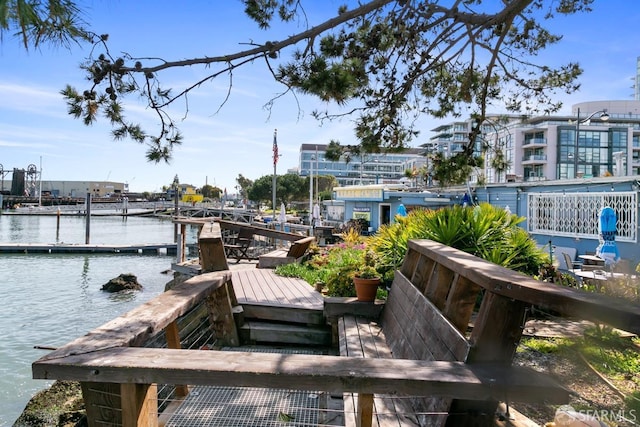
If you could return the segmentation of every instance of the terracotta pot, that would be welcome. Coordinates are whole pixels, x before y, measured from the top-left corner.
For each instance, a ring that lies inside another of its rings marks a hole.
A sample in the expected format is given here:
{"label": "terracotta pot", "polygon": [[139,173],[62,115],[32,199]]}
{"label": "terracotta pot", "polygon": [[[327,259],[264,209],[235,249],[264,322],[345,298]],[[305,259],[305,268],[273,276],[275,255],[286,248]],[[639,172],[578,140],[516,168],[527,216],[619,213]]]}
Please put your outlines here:
{"label": "terracotta pot", "polygon": [[378,286],[381,282],[380,278],[373,278],[369,279],[354,277],[353,281],[355,286],[357,299],[364,302],[371,302],[375,300],[376,295]]}

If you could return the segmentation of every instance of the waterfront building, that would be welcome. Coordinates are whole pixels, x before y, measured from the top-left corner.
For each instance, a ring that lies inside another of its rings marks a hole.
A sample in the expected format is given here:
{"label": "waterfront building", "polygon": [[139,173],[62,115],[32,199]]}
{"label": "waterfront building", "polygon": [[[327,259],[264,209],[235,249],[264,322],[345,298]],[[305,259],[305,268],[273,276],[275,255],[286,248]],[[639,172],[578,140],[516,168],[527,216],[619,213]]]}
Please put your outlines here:
{"label": "waterfront building", "polygon": [[638,232],[640,213],[640,176],[613,176],[609,177],[567,179],[548,181],[537,181],[491,184],[475,187],[473,197],[474,203],[485,202],[502,207],[526,219],[520,226],[527,230],[540,245],[549,245],[553,248],[573,248],[579,254],[594,253],[600,241],[598,225],[599,212],[604,207],[612,207],[616,213],[617,221],[616,241],[622,258],[630,261],[633,266],[640,262],[640,245],[638,241]]}
{"label": "waterfront building", "polygon": [[116,197],[129,192],[128,184],[119,182],[109,181],[60,181],[44,180],[40,181],[29,179],[29,175],[20,170],[14,170],[12,180],[2,180],[2,193],[6,195],[38,197],[40,190],[43,196],[58,198],[84,198],[88,192],[94,197]]}
{"label": "waterfront building", "polygon": [[327,144],[302,144],[300,148],[299,167],[299,175],[303,177],[331,175],[337,178],[339,186],[381,184],[386,183],[393,184],[404,183],[408,184],[410,180],[406,178],[405,171],[418,169],[427,162],[423,154],[425,149],[415,148],[410,148],[398,153],[368,153],[350,158],[348,162],[343,158],[338,161],[332,161],[325,158]]}
{"label": "waterfront building", "polygon": [[404,184],[371,184],[367,185],[357,185],[338,187],[334,188],[335,198],[338,202],[344,203],[344,221],[357,220],[363,221],[367,229],[362,231],[366,233],[374,232],[382,225],[395,222],[401,204],[405,210],[430,208],[434,209],[447,206],[462,198],[456,192],[446,193],[409,190]]}
{"label": "waterfront building", "polygon": [[344,221],[359,219],[366,221],[368,232],[374,232],[382,225],[395,222],[401,203],[408,212],[414,209],[431,209],[452,205],[471,205],[485,202],[503,208],[525,219],[520,225],[542,246],[549,246],[559,254],[562,248],[571,248],[576,254],[594,253],[600,242],[598,223],[600,210],[604,207],[613,207],[617,217],[617,229],[616,240],[621,258],[626,259],[634,266],[640,262],[640,245],[638,241],[638,228],[640,224],[640,177],[636,176],[606,177],[498,183],[455,187],[430,191],[412,191],[403,186],[379,184],[359,186],[335,187],[335,200],[344,204]]}
{"label": "waterfront building", "polygon": [[[571,115],[548,115],[529,117],[513,115],[490,115],[482,126],[482,134],[475,144],[475,153],[484,155],[484,169],[475,172],[469,179],[472,184],[487,184],[505,182],[515,182],[542,181],[610,176],[626,176],[640,174],[640,101],[597,101],[580,103],[573,106]],[[472,123],[470,119],[466,121],[456,121],[433,129],[434,134],[423,148],[444,153],[448,157],[463,149],[463,144],[467,142]],[[497,170],[493,160],[498,156],[505,160],[505,167]]]}

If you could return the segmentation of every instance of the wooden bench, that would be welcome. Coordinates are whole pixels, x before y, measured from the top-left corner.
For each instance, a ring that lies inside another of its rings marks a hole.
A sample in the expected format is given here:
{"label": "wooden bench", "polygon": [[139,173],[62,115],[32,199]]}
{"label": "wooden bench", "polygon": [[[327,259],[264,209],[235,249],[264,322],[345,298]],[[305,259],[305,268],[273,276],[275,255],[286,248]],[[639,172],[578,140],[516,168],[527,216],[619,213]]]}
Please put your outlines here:
{"label": "wooden bench", "polygon": [[[374,320],[349,314],[345,314],[338,318],[337,327],[340,355],[350,357],[400,359],[427,361],[465,362],[471,366],[491,366],[492,377],[507,379],[516,388],[518,384],[531,390],[537,389],[541,394],[532,393],[531,399],[539,401],[541,397],[557,402],[566,397],[566,390],[559,386],[553,386],[549,378],[542,374],[510,366],[515,345],[510,354],[479,359],[474,364],[472,343],[465,336],[468,318],[475,303],[478,286],[444,270],[437,271],[433,262],[427,264],[417,263],[410,250],[402,270],[397,271],[386,302],[379,318]],[[371,425],[362,423],[358,419],[363,413],[366,420],[369,413],[373,413],[373,425],[384,426],[435,426],[492,425],[498,403],[489,399],[485,401],[455,401],[448,396],[426,397],[400,397],[383,394],[362,396],[345,392],[344,398],[346,426]],[[452,312],[466,313],[461,317],[466,320],[455,325],[443,312],[451,316]],[[448,306],[444,287],[453,296],[455,305]],[[488,317],[497,324],[502,320],[499,312]],[[469,414],[477,414],[478,419],[469,422]],[[513,396],[505,395],[500,400],[509,402]],[[503,325],[495,325],[495,330],[500,330]],[[458,412],[462,413],[460,420],[455,417]],[[437,306],[429,297],[438,300]],[[420,288],[413,284],[412,280],[419,283]],[[502,344],[496,340],[496,349]],[[513,339],[515,334],[509,334],[509,339]],[[508,313],[509,307],[501,307]]]}
{"label": "wooden bench", "polygon": [[307,252],[311,243],[315,241],[315,237],[310,236],[292,242],[288,249],[280,249],[258,256],[258,268],[274,268],[280,265],[288,264],[298,262],[303,259]]}

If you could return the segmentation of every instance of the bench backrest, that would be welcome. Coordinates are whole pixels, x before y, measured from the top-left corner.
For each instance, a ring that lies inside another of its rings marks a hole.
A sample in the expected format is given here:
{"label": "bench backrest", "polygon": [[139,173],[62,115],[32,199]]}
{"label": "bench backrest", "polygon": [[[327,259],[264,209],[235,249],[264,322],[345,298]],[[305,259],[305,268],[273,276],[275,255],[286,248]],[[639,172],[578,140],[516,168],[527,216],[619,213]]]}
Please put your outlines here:
{"label": "bench backrest", "polygon": [[381,323],[385,333],[387,343],[396,358],[420,360],[465,361],[469,351],[470,346],[467,340],[449,320],[445,318],[438,308],[425,297],[401,272],[397,271],[389,293],[388,298],[382,313]]}
{"label": "bench backrest", "polygon": [[[466,361],[470,346],[468,342],[458,329],[442,314],[440,310],[407,279],[400,271],[396,271],[392,285],[380,319],[385,336],[386,342],[392,352],[394,358],[433,361]],[[447,397],[415,397],[409,399],[416,413],[446,413],[451,409],[452,399]],[[441,426],[446,422],[446,415],[435,416],[417,415],[420,420],[420,425]]]}
{"label": "bench backrest", "polygon": [[311,243],[311,242],[315,241],[315,237],[309,236],[310,237],[303,238],[292,242],[287,255],[289,257],[299,258],[305,255]]}

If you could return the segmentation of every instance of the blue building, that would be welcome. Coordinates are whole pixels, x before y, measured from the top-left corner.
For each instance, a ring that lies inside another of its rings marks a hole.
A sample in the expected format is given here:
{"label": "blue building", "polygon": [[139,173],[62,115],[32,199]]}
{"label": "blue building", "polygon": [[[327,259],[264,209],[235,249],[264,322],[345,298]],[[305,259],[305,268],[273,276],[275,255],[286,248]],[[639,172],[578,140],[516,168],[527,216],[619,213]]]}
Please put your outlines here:
{"label": "blue building", "polygon": [[373,184],[371,185],[363,185],[339,187],[334,188],[335,199],[344,203],[344,220],[359,219],[368,221],[370,231],[376,231],[381,225],[393,223],[401,204],[409,211],[416,208],[429,208],[434,209],[451,205],[452,199],[443,194],[426,191],[408,191],[403,184]]}
{"label": "blue building", "polygon": [[[576,254],[594,253],[600,242],[598,222],[600,210],[607,205],[616,211],[617,221],[616,242],[621,258],[628,260],[633,267],[640,262],[640,246],[638,242],[640,176],[626,176],[535,182],[523,182],[492,184],[471,188],[470,203],[486,202],[503,208],[526,219],[521,224],[541,246],[549,244],[554,247],[574,248]],[[373,185],[338,187],[334,189],[336,200],[344,203],[344,220],[363,219],[369,221],[370,231],[375,232],[382,224],[393,223],[401,203],[409,210],[420,208],[435,208],[464,203],[467,187],[445,189],[440,192],[426,191],[407,191],[403,185]]]}
{"label": "blue building", "polygon": [[593,253],[599,245],[598,219],[600,210],[607,206],[612,207],[616,213],[617,219],[616,241],[621,258],[629,260],[634,266],[640,262],[640,247],[638,243],[638,219],[640,214],[638,194],[640,187],[640,176],[626,176],[534,182],[507,183],[501,185],[495,184],[476,188],[474,194],[474,202],[486,202],[509,209],[513,213],[526,218],[521,226],[526,229],[539,244],[575,248],[578,254]]}

